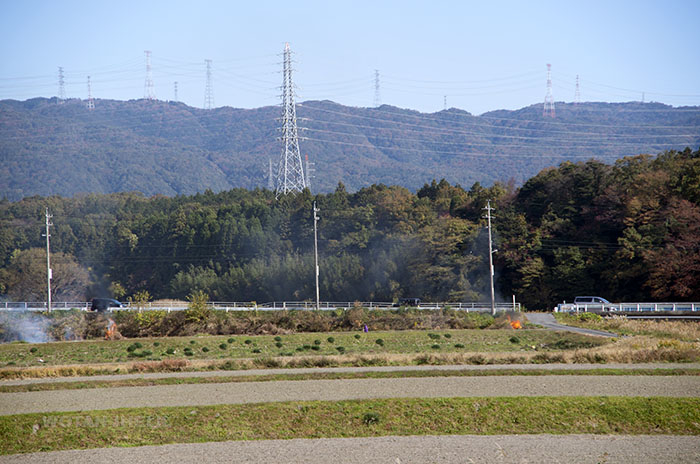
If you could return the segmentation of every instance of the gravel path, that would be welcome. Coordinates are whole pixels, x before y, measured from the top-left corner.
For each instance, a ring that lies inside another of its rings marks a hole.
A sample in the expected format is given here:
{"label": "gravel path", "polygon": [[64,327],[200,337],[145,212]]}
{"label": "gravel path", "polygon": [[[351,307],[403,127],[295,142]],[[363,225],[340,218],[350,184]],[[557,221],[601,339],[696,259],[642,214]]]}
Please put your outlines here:
{"label": "gravel path", "polygon": [[647,396],[692,397],[700,396],[700,376],[572,376],[530,376],[446,377],[290,381],[168,385],[11,393],[0,393],[0,415],[56,411],[81,411],[133,407],[186,406],[310,400],[330,401],[356,399],[414,397],[549,396]]}
{"label": "gravel path", "polygon": [[20,385],[44,383],[142,379],[178,378],[195,377],[225,377],[288,374],[339,373],[416,371],[444,371],[451,370],[488,371],[508,369],[527,370],[577,370],[600,369],[700,369],[700,363],[658,363],[636,364],[610,363],[606,364],[506,364],[484,365],[453,365],[391,366],[347,367],[321,368],[317,367],[307,368],[288,368],[211,371],[144,373],[86,376],[37,378],[6,380],[0,380],[0,385]]}
{"label": "gravel path", "polygon": [[619,337],[619,335],[614,333],[590,329],[580,328],[566,325],[558,323],[552,314],[548,313],[527,313],[526,316],[531,323],[540,325],[551,330],[566,331],[588,335],[608,337]]}
{"label": "gravel path", "polygon": [[697,437],[677,436],[536,435],[467,436],[423,436],[331,439],[306,439],[185,444],[40,453],[0,457],[0,463],[22,464],[27,463],[45,464],[87,462],[99,464],[127,463],[153,463],[164,464],[188,462],[281,463],[295,464],[300,463],[391,464],[426,463],[457,464],[470,463],[632,463],[700,463],[700,441]]}

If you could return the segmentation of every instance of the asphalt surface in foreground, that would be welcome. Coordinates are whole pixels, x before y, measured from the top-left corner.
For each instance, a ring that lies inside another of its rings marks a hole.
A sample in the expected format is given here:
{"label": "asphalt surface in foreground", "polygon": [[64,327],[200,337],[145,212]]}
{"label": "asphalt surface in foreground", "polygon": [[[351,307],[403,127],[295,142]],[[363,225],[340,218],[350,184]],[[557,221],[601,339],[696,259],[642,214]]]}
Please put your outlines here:
{"label": "asphalt surface in foreground", "polygon": [[58,411],[81,411],[136,407],[192,406],[291,401],[328,401],[383,398],[531,396],[633,396],[700,397],[700,376],[571,376],[505,376],[352,379],[167,385],[140,387],[125,387],[9,393],[0,393],[0,415],[4,415]]}
{"label": "asphalt surface in foreground", "polygon": [[506,435],[484,436],[466,435],[462,436],[423,436],[323,439],[305,439],[202,443],[38,453],[23,455],[1,456],[0,463],[22,464],[27,463],[47,464],[85,462],[101,464],[124,463],[153,463],[164,464],[188,462],[282,463],[335,463],[358,464],[377,463],[390,464],[427,463],[456,464],[471,463],[662,463],[700,463],[700,441],[698,437],[678,436],[547,435]]}
{"label": "asphalt surface in foreground", "polygon": [[620,335],[614,333],[596,330],[592,329],[588,329],[570,326],[558,323],[552,314],[548,313],[526,313],[526,316],[529,321],[534,324],[540,325],[548,329],[559,331],[566,331],[588,335],[608,337],[620,337]]}

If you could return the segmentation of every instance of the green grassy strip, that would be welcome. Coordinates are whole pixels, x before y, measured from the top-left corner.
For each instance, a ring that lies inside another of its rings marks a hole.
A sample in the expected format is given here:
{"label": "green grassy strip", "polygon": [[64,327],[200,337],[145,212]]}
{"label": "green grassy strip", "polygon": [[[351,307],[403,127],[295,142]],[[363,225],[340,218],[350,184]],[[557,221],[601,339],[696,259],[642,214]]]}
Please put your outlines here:
{"label": "green grassy strip", "polygon": [[434,370],[418,371],[414,370],[382,372],[331,372],[288,374],[273,374],[234,376],[176,377],[152,379],[141,378],[118,380],[104,380],[69,382],[55,382],[19,385],[12,385],[0,386],[0,393],[103,388],[189,384],[225,383],[275,381],[310,380],[359,379],[378,378],[453,377],[494,376],[590,375],[612,375],[679,376],[700,376],[700,369],[667,369],[592,369],[578,370],[514,369],[482,370]]}
{"label": "green grassy strip", "polygon": [[277,336],[269,335],[243,335],[142,338],[109,341],[95,340],[34,344],[20,343],[0,344],[0,367],[41,367],[67,365],[139,361],[158,361],[184,357],[190,360],[218,360],[275,357],[295,358],[312,355],[365,354],[410,354],[456,352],[511,353],[518,354],[550,352],[559,353],[566,351],[586,349],[612,343],[611,340],[571,333],[539,330],[474,330],[463,329],[432,331],[423,330],[356,332],[300,333]]}
{"label": "green grassy strip", "polygon": [[582,397],[503,397],[488,398],[393,399],[327,402],[297,402],[195,407],[147,408],[100,411],[0,416],[0,454],[8,454],[75,449],[236,440],[386,436],[391,435],[480,434],[657,434],[700,435],[700,398]]}

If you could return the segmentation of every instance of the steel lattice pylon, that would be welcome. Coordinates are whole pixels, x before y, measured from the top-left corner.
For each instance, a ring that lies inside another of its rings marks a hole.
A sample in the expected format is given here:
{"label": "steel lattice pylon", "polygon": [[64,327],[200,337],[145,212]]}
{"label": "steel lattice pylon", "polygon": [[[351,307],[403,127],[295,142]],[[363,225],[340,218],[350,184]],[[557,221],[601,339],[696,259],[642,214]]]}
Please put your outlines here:
{"label": "steel lattice pylon", "polygon": [[275,189],[277,198],[282,194],[302,191],[306,187],[306,183],[299,146],[299,142],[294,94],[294,87],[292,79],[291,52],[288,42],[284,49],[282,99],[282,132],[281,139],[283,143],[283,149],[279,163]]}

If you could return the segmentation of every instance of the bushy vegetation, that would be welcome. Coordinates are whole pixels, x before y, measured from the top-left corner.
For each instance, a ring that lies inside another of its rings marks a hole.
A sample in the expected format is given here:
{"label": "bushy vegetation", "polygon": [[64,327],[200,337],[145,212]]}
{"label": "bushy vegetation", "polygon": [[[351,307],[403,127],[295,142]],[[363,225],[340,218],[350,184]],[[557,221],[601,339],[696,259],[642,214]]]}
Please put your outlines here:
{"label": "bushy vegetation", "polygon": [[[444,181],[428,183],[414,194],[404,188],[374,185],[349,194],[341,183],[333,193],[313,196],[308,192],[275,200],[273,192],[237,190],[191,196],[145,198],[137,194],[92,195],[72,198],[33,197],[14,203],[0,202],[0,294],[21,295],[17,277],[27,266],[22,252],[41,248],[40,221],[47,205],[54,215],[53,248],[92,272],[92,283],[85,296],[95,295],[103,287],[138,296],[144,291],[156,298],[206,295],[216,301],[264,301],[313,299],[313,241],[311,205],[314,200],[323,212],[319,241],[322,260],[320,282],[323,299],[339,301],[393,301],[403,297],[420,297],[427,301],[469,301],[485,299],[488,282],[488,262],[482,210],[488,199],[499,210],[495,223],[499,253],[495,255],[501,294],[514,295],[530,309],[546,308],[580,294],[597,294],[612,300],[700,300],[700,151],[687,151],[625,158],[610,166],[597,161],[567,163],[541,172],[518,189],[500,184],[485,188],[477,183],[467,190]],[[218,324],[194,299],[188,315],[191,322]],[[144,316],[137,325],[144,330],[167,330],[163,315]],[[329,321],[314,312],[297,320],[297,331]],[[346,328],[366,323],[366,311],[344,311]],[[408,309],[404,320],[416,322]],[[40,259],[32,266],[42,268]]]}

